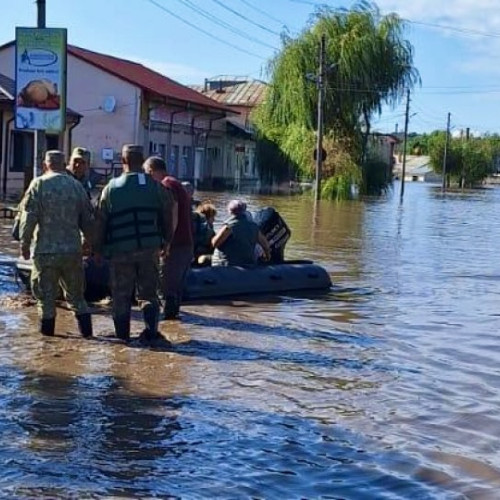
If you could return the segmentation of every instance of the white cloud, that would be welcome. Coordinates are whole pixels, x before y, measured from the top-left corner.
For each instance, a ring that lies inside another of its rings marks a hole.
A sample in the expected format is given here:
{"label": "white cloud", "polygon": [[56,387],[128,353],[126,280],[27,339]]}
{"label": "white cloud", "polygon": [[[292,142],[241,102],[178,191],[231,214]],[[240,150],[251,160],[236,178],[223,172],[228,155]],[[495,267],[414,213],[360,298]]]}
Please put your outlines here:
{"label": "white cloud", "polygon": [[498,55],[500,51],[500,17],[499,0],[455,0],[451,2],[447,0],[418,0],[403,2],[399,0],[378,0],[378,4],[383,13],[396,12],[402,17],[415,23],[414,26],[419,26],[419,22],[451,27],[455,30],[440,29],[441,35],[466,41],[467,49],[455,66],[457,70],[467,74],[478,73],[493,75],[498,74]]}
{"label": "white cloud", "polygon": [[377,3],[383,12],[392,11],[397,12],[403,17],[413,21],[436,22],[449,23],[462,28],[467,28],[484,31],[500,31],[500,15],[498,7],[498,0],[455,0],[451,2],[448,0],[416,0],[412,2],[403,2],[400,0],[378,0]]}

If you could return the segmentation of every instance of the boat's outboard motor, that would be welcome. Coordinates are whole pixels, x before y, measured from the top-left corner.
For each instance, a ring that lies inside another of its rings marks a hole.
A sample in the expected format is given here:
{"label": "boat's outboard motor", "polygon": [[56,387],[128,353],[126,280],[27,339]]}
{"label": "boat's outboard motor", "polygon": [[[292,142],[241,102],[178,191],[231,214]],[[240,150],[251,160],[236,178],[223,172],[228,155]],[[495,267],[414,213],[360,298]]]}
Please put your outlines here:
{"label": "boat's outboard motor", "polygon": [[253,213],[253,221],[257,224],[269,243],[271,251],[271,258],[269,262],[273,264],[282,263],[284,260],[284,252],[285,246],[291,236],[291,232],[284,220],[274,208],[270,207],[266,207]]}

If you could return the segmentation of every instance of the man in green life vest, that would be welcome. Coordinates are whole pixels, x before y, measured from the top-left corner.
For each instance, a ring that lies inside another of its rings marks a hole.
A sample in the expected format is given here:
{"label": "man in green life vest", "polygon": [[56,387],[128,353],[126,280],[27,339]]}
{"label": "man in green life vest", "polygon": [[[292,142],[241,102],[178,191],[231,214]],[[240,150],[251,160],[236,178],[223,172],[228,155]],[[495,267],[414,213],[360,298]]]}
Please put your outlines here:
{"label": "man in green life vest", "polygon": [[149,342],[159,337],[158,329],[159,303],[157,292],[159,279],[158,270],[158,258],[160,251],[168,247],[173,234],[173,211],[174,201],[172,195],[164,188],[142,171],[143,157],[143,148],[138,145],[125,145],[122,149],[123,172],[121,176],[110,181],[102,192],[97,211],[97,225],[94,248],[98,263],[103,254],[110,259],[110,278],[113,303],[112,310],[116,336],[126,341],[130,341],[130,323],[132,299],[135,290],[143,314],[145,329],[142,333],[140,339]]}

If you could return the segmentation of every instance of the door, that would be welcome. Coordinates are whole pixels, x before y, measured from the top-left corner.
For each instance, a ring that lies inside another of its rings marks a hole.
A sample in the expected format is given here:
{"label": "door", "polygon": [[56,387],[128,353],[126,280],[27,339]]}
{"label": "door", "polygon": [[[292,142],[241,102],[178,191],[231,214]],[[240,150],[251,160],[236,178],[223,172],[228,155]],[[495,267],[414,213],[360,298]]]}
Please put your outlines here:
{"label": "door", "polygon": [[25,132],[21,132],[13,131],[13,147],[12,162],[9,170],[12,172],[24,172],[30,170],[32,173],[34,160],[34,137],[33,133]]}

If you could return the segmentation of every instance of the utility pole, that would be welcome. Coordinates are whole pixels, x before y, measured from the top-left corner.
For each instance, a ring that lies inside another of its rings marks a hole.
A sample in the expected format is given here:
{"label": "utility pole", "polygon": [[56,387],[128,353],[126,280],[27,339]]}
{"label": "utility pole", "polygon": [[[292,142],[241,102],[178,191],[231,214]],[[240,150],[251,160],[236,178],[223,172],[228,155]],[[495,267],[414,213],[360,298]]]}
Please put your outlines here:
{"label": "utility pole", "polygon": [[[34,130],[34,155],[33,178],[37,177],[38,173],[42,171],[43,156],[46,148],[46,141],[45,130]],[[46,0],[36,0],[37,8],[37,28],[46,28]]]}
{"label": "utility pole", "polygon": [[324,33],[321,38],[319,60],[319,71],[317,79],[318,93],[317,120],[317,137],[316,150],[315,195],[315,202],[319,201],[321,194],[321,180],[323,156],[323,132],[325,87],[325,70],[326,48],[326,36]]}
{"label": "utility pole", "polygon": [[449,145],[450,129],[451,113],[448,113],[447,117],[447,121],[446,138],[443,158],[442,179],[442,192],[444,193],[446,190],[446,172],[447,154]]}
{"label": "utility pole", "polygon": [[[464,191],[465,185],[465,168],[464,155],[462,158],[462,163],[461,182],[460,181],[462,193]],[[465,137],[465,142],[466,144],[469,140],[470,136],[470,128],[468,127],[466,128]],[[463,148],[466,145],[462,145]]]}
{"label": "utility pole", "polygon": [[410,99],[410,90],[408,87],[407,92],[406,106],[405,117],[404,135],[403,146],[403,156],[402,165],[401,184],[400,199],[400,203],[403,203],[405,185],[406,163],[407,136],[408,136],[409,113]]}

